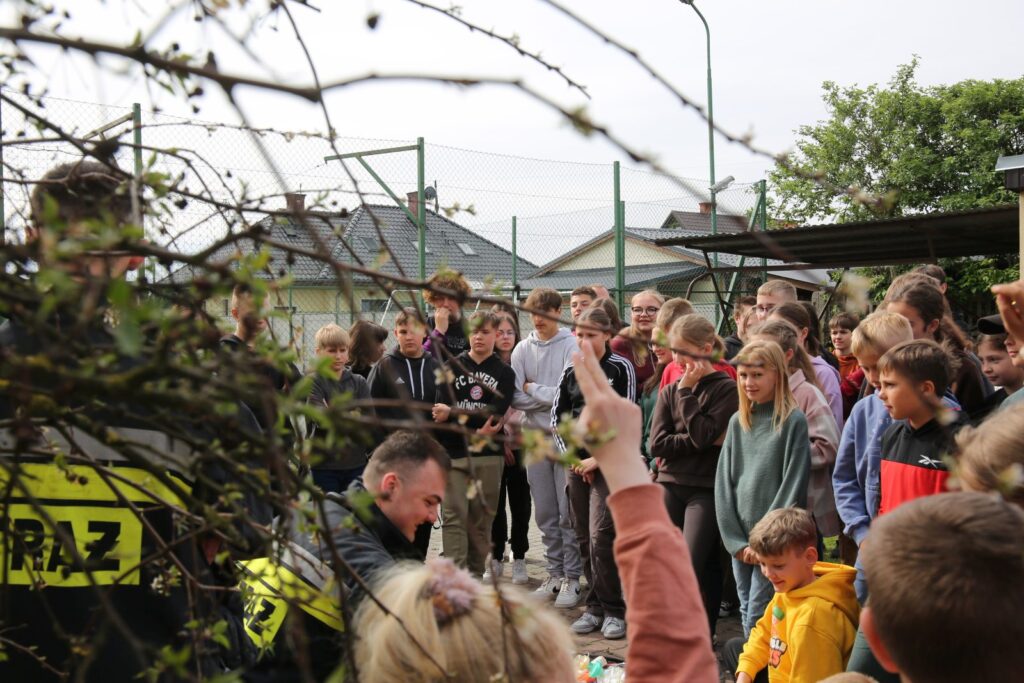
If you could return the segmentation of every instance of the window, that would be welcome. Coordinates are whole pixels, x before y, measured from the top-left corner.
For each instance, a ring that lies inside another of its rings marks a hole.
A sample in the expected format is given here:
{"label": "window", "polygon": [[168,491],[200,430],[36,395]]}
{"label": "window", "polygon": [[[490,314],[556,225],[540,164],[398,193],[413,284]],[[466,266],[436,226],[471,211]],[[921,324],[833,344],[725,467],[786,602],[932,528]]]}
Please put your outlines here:
{"label": "window", "polygon": [[464,254],[468,256],[472,256],[476,255],[475,250],[470,245],[466,243],[461,242],[457,243],[459,248]]}
{"label": "window", "polygon": [[[418,239],[411,241],[414,250],[418,253],[419,247],[419,243]],[[425,245],[425,254],[431,254],[432,250],[430,249],[429,245]]]}
{"label": "window", "polygon": [[389,299],[365,298],[360,301],[361,313],[381,313],[385,311]]}

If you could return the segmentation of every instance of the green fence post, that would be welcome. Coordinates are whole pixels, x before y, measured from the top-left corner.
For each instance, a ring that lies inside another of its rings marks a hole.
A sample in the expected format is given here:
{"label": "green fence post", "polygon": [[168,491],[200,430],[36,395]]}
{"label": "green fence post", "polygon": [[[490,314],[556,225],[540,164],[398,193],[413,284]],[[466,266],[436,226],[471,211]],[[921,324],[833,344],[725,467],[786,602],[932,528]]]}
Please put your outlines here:
{"label": "green fence post", "polygon": [[[5,188],[2,180],[0,180],[0,245],[6,244],[6,231],[5,208],[4,200]],[[6,174],[1,170],[4,168],[3,161],[3,145],[0,143],[0,177]],[[0,129],[2,129],[3,111],[3,103],[0,103]],[[1021,266],[1024,267],[1024,262]]]}
{"label": "green fence post", "polygon": [[[767,223],[767,186],[766,179],[759,180],[759,206],[761,214],[760,219],[761,232],[766,232],[768,228]],[[762,281],[767,282],[767,259],[763,256],[761,260],[762,270]]]}
{"label": "green fence post", "polygon": [[419,279],[423,282],[426,278],[426,250],[425,241],[426,219],[425,194],[425,151],[424,138],[418,136],[417,141],[417,187],[418,201],[417,220],[419,232]]}
{"label": "green fence post", "polygon": [[517,216],[512,216],[512,242],[511,246],[512,256],[512,298],[514,303],[518,303],[518,298],[516,294],[517,280],[517,261],[518,257],[517,252]]}
{"label": "green fence post", "polygon": [[624,300],[624,241],[623,237],[624,219],[624,213],[622,209],[620,179],[620,163],[616,160],[613,164],[613,179],[614,229],[616,290],[620,311],[623,310]]}

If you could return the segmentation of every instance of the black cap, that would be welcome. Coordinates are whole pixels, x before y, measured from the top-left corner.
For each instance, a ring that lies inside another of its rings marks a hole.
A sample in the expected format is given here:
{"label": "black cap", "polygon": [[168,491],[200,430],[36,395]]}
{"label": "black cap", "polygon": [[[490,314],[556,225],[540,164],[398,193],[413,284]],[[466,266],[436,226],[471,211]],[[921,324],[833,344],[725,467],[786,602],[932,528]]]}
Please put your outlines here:
{"label": "black cap", "polygon": [[1000,315],[997,314],[984,317],[978,320],[978,330],[983,334],[991,335],[996,334],[1006,334],[1005,327]]}

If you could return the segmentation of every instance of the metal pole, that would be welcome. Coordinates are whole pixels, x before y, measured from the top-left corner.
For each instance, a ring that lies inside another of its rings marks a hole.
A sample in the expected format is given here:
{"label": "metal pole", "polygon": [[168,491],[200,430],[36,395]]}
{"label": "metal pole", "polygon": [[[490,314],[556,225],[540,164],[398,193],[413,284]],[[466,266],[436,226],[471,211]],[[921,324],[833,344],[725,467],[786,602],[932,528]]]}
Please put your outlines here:
{"label": "metal pole", "polygon": [[[6,244],[6,226],[4,196],[5,192],[3,180],[0,180],[0,245]],[[3,145],[0,143],[0,179],[5,175],[3,163]],[[2,130],[3,110],[3,104],[0,102],[0,130]]]}
{"label": "metal pole", "polygon": [[[762,233],[767,231],[767,187],[766,180],[762,179],[759,183],[759,206],[761,214],[760,219],[761,229]],[[761,257],[762,275],[763,282],[767,282],[767,261],[766,257]]]}
{"label": "metal pole", "polygon": [[133,103],[132,108],[133,135],[134,149],[134,171],[137,176],[141,176],[143,168],[142,149],[141,150],[142,140],[142,128],[141,107],[141,103]]}
{"label": "metal pole", "polygon": [[620,311],[622,309],[624,292],[624,243],[622,237],[624,219],[622,212],[620,177],[620,163],[616,160],[613,164],[613,174],[614,234],[616,289]]}
{"label": "metal pole", "polygon": [[419,279],[423,282],[426,278],[426,250],[425,241],[426,219],[425,194],[425,154],[424,138],[418,136],[417,141],[417,188],[418,200],[417,219],[419,234]]}
{"label": "metal pole", "polygon": [[517,284],[517,258],[517,217],[513,215],[512,220],[512,295],[514,300]]}

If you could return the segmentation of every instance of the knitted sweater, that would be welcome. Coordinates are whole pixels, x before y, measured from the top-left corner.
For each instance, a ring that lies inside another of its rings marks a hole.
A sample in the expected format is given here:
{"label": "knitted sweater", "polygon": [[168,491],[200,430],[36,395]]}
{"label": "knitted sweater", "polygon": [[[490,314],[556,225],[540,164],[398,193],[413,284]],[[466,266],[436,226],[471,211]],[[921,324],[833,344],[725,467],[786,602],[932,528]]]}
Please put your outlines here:
{"label": "knitted sweater", "polygon": [[810,464],[809,439],[806,419],[802,411],[794,409],[777,432],[772,425],[774,403],[753,405],[750,431],[742,429],[738,413],[731,418],[719,458],[715,484],[715,504],[719,528],[726,550],[733,556],[749,545],[748,539],[751,529],[766,513],[774,509],[792,506],[805,507]]}

